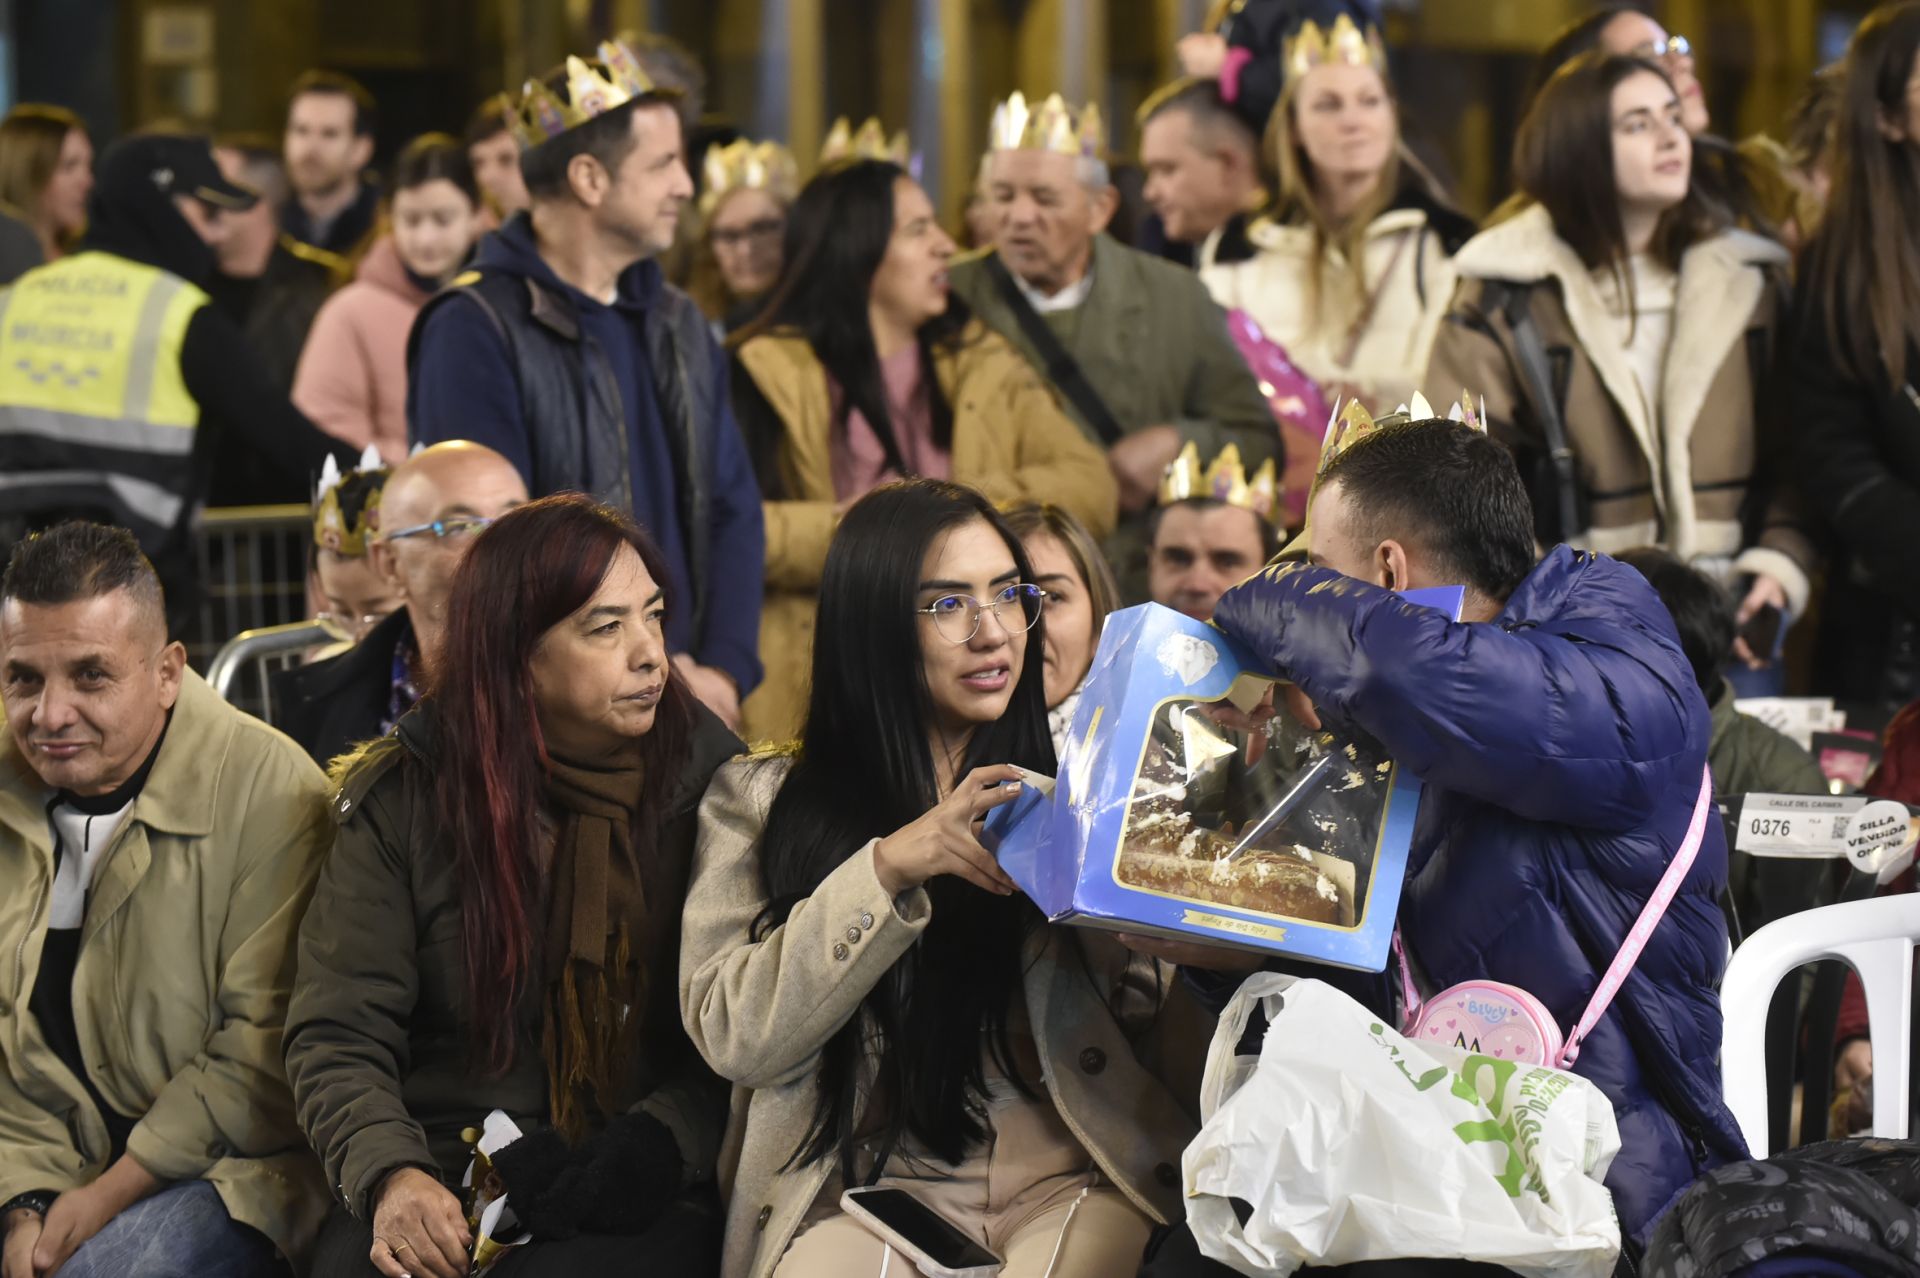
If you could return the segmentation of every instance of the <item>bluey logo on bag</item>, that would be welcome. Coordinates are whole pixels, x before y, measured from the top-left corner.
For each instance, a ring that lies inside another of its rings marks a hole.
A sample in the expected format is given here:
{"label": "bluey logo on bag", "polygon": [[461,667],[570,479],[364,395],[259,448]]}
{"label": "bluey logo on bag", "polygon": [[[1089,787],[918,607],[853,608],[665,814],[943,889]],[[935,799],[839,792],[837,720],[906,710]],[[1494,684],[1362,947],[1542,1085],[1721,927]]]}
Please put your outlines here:
{"label": "bluey logo on bag", "polygon": [[[1466,1007],[1467,1014],[1481,1019],[1490,1026],[1497,1026],[1503,1023],[1512,1015],[1514,1010],[1509,1004],[1485,1002],[1469,997]],[[1477,1044],[1474,1049],[1478,1051]]]}

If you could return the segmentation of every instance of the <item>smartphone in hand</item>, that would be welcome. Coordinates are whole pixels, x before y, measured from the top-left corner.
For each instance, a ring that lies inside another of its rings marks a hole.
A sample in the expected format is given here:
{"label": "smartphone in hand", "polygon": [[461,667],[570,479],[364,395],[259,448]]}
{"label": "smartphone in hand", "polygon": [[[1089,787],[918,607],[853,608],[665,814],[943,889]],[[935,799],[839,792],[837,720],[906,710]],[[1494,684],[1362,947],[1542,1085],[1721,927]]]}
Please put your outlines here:
{"label": "smartphone in hand", "polygon": [[1766,604],[1756,611],[1739,630],[1739,637],[1745,640],[1748,648],[1755,658],[1764,662],[1770,662],[1777,657],[1783,620],[1783,613],[1776,605]]}

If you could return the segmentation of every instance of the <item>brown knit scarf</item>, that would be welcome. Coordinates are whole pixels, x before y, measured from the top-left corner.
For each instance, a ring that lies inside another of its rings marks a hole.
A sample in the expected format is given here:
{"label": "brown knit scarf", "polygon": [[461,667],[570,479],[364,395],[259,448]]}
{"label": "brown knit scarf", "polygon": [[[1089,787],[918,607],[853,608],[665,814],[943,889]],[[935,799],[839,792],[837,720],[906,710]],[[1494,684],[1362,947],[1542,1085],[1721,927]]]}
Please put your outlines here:
{"label": "brown knit scarf", "polygon": [[648,982],[636,949],[645,935],[646,903],[632,832],[642,781],[640,766],[589,767],[553,759],[548,794],[560,817],[552,864],[545,961],[547,992],[543,1022],[543,1044],[550,1085],[550,1123],[570,1140],[577,1140],[591,1124],[621,1113]]}

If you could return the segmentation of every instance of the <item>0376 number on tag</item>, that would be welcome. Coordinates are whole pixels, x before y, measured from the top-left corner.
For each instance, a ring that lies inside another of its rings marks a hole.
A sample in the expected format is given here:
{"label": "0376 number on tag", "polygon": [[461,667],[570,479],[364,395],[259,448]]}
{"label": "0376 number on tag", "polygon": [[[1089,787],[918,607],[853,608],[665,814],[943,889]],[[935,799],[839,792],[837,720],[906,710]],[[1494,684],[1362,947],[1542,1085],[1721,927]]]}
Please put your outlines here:
{"label": "0376 number on tag", "polygon": [[1734,849],[1754,855],[1789,858],[1829,859],[1847,856],[1846,831],[1852,815],[1866,802],[1858,796],[1748,794],[1743,802],[1735,835]]}

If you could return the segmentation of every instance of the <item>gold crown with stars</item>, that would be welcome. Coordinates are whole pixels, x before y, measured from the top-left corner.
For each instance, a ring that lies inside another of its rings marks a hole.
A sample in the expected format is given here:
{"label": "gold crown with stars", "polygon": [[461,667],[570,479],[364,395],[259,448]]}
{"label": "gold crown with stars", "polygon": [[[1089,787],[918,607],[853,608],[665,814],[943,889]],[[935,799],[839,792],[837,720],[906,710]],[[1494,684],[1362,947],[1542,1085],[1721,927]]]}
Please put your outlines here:
{"label": "gold crown with stars", "polygon": [[1276,472],[1272,458],[1263,462],[1250,479],[1247,475],[1237,445],[1230,443],[1208,464],[1203,467],[1196,445],[1190,440],[1164,474],[1159,489],[1159,504],[1165,506],[1188,500],[1207,499],[1251,510],[1263,519],[1273,523],[1280,513]]}
{"label": "gold crown with stars", "polygon": [[629,102],[645,97],[669,99],[679,96],[677,91],[656,84],[641,66],[635,54],[625,45],[610,39],[599,44],[597,60],[589,60],[570,55],[565,62],[564,96],[539,78],[526,81],[521,98],[509,118],[509,128],[523,149],[534,147]]}

